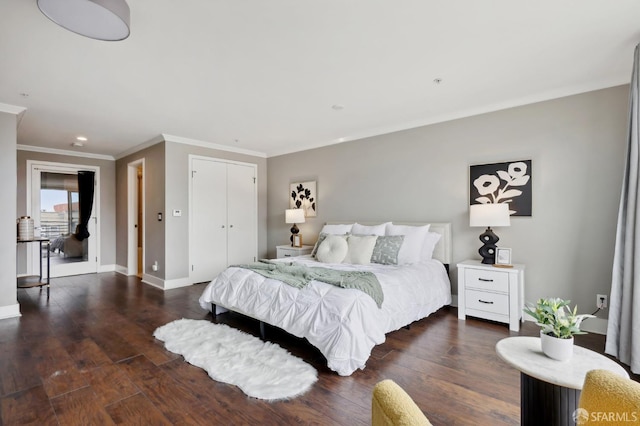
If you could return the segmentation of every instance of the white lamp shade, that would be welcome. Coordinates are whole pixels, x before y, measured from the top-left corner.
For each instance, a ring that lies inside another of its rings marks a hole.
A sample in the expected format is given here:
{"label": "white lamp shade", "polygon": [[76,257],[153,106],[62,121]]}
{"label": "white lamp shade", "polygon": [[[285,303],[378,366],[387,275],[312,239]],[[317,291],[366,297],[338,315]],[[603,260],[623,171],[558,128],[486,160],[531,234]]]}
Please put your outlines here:
{"label": "white lamp shade", "polygon": [[470,226],[473,227],[510,226],[510,220],[509,205],[506,203],[498,203],[496,204],[478,204],[470,205]]}
{"label": "white lamp shade", "polygon": [[130,33],[130,9],[125,0],[37,0],[38,7],[44,15],[57,24],[73,32],[90,38],[108,41],[119,41],[127,38]]}
{"label": "white lamp shade", "polygon": [[302,209],[286,209],[285,214],[285,221],[287,224],[300,223],[304,223],[305,221],[305,217],[304,210]]}

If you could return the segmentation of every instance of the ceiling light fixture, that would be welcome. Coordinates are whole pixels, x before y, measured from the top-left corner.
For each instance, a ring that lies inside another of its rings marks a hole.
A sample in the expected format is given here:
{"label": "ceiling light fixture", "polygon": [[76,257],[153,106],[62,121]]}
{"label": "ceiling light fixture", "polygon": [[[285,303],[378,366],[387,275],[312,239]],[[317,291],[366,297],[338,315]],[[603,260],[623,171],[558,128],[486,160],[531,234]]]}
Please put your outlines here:
{"label": "ceiling light fixture", "polygon": [[88,140],[87,137],[82,136],[78,136],[75,138],[79,141],[86,142]]}
{"label": "ceiling light fixture", "polygon": [[44,15],[57,24],[75,33],[94,39],[108,41],[117,41],[126,39],[130,33],[130,10],[125,0],[37,0],[38,7]]}
{"label": "ceiling light fixture", "polygon": [[83,147],[84,145],[84,143],[77,141],[70,144],[74,147]]}

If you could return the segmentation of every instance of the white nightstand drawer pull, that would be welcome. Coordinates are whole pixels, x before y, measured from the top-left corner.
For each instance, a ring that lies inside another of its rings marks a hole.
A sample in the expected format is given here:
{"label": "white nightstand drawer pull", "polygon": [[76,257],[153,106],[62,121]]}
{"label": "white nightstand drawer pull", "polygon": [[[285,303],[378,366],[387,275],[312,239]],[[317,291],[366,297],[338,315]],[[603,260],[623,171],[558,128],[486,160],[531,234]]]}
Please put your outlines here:
{"label": "white nightstand drawer pull", "polygon": [[284,257],[291,257],[291,254],[284,254]]}
{"label": "white nightstand drawer pull", "polygon": [[487,282],[491,282],[495,281],[493,279],[479,278],[477,279],[480,281]]}
{"label": "white nightstand drawer pull", "polygon": [[479,299],[477,300],[481,303],[488,304],[494,304],[494,302],[492,301],[487,301]]}

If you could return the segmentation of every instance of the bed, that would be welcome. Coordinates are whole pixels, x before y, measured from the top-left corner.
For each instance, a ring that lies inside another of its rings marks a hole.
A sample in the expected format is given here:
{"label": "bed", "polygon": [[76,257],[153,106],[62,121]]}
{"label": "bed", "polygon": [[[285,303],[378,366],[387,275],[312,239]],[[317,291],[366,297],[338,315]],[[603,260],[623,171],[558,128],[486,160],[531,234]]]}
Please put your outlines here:
{"label": "bed", "polygon": [[[229,267],[208,284],[198,301],[203,309],[212,310],[214,315],[224,309],[237,312],[282,329],[295,336],[305,338],[325,356],[329,368],[340,375],[348,376],[358,369],[364,368],[374,346],[385,342],[385,334],[399,329],[425,317],[451,302],[451,290],[447,267],[451,261],[451,227],[449,223],[430,223],[428,227],[429,234],[440,236],[429,259],[423,258],[416,262],[401,265],[372,263],[368,264],[322,263],[310,255],[275,260],[275,262],[293,262],[297,265],[328,268],[339,271],[361,271],[375,275],[385,296],[380,308],[370,295],[357,289],[341,288],[314,279],[301,289],[241,267]],[[360,223],[361,229],[384,229],[390,226],[410,228],[426,228],[426,223],[389,223],[372,225]],[[409,235],[404,235],[403,249],[408,246]]]}

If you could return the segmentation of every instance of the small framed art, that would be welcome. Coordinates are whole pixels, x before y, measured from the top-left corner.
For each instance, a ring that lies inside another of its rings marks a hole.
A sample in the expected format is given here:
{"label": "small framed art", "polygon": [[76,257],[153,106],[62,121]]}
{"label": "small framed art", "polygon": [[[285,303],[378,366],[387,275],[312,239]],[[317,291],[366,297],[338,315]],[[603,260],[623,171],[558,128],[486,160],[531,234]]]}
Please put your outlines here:
{"label": "small framed art", "polygon": [[498,247],[496,248],[495,261],[495,267],[512,267],[512,248],[504,248]]}
{"label": "small framed art", "polygon": [[295,247],[302,247],[302,235],[300,234],[297,234],[293,235],[293,244],[291,244]]}

